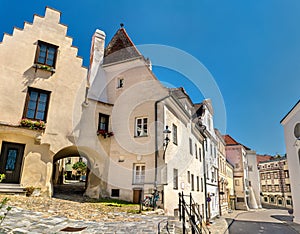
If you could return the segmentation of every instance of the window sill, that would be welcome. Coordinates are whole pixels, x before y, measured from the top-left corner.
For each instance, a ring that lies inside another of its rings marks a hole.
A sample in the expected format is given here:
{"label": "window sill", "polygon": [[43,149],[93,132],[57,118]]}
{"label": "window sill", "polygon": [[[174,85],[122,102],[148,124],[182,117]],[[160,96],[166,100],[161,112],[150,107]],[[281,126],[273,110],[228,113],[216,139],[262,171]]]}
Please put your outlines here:
{"label": "window sill", "polygon": [[35,68],[35,73],[37,70],[38,69],[51,72],[52,74],[56,71],[55,68],[52,67],[47,65],[37,64],[35,64],[31,67]]}
{"label": "window sill", "polygon": [[137,138],[148,137],[148,135],[143,135],[139,136],[134,136],[134,138]]}

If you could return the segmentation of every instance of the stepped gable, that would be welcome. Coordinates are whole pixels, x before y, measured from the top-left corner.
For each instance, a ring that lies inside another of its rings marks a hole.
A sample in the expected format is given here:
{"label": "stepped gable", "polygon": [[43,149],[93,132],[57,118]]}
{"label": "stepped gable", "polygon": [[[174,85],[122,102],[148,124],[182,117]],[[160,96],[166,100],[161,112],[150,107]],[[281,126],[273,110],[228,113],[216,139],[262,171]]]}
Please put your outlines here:
{"label": "stepped gable", "polygon": [[104,60],[103,64],[107,64],[119,62],[142,57],[141,53],[138,50],[129,37],[126,31],[122,26],[116,33],[111,40],[105,49],[104,54]]}

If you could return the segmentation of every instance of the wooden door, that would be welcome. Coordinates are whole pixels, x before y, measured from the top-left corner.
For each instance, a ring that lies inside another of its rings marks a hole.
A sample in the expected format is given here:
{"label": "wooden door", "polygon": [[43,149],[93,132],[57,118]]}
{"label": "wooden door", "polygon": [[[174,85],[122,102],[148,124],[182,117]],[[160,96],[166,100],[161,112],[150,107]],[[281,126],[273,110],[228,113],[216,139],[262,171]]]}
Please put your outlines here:
{"label": "wooden door", "polygon": [[142,190],[140,189],[136,189],[138,190],[133,190],[133,203],[138,204],[141,202]]}
{"label": "wooden door", "polygon": [[21,168],[23,157],[25,145],[24,144],[20,144],[8,142],[2,142],[2,145],[0,159],[0,174],[5,174],[5,180],[3,180],[3,183],[19,183],[20,181],[20,176]]}

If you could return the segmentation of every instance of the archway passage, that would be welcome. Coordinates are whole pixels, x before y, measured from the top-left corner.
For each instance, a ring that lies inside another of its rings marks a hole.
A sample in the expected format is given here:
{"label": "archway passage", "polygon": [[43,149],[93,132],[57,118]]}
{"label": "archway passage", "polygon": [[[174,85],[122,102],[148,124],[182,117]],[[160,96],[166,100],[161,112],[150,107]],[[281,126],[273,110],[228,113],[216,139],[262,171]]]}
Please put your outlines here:
{"label": "archway passage", "polygon": [[87,155],[82,152],[80,152],[76,146],[71,146],[63,149],[54,155],[53,162],[53,171],[52,175],[53,191],[53,196],[59,198],[69,200],[75,200],[77,201],[83,199],[83,195],[87,187],[87,183],[88,179],[90,164]]}

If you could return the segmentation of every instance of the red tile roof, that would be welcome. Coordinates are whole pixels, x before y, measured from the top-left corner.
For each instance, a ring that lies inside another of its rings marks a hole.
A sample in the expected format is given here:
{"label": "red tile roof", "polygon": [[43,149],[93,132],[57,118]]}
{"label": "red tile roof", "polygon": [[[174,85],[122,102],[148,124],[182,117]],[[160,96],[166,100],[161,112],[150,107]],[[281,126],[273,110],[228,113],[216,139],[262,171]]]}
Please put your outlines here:
{"label": "red tile roof", "polygon": [[223,136],[223,137],[225,141],[226,145],[241,145],[229,135],[227,135]]}
{"label": "red tile roof", "polygon": [[261,155],[257,154],[256,159],[257,159],[257,163],[258,163],[271,160],[272,158],[273,160],[273,156],[269,155],[264,154],[266,155]]}
{"label": "red tile roof", "polygon": [[251,150],[250,148],[238,142],[229,135],[227,135],[223,136],[223,137],[225,141],[226,145],[239,145],[243,146],[246,150]]}

